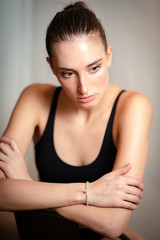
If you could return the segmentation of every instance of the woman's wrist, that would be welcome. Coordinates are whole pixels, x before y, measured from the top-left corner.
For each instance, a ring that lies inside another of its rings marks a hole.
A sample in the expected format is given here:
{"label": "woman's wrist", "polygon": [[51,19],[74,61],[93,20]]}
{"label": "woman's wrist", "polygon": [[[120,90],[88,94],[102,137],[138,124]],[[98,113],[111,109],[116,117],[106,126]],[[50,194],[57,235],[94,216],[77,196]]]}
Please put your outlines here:
{"label": "woman's wrist", "polygon": [[84,189],[85,197],[85,203],[87,207],[89,205],[88,192],[88,187],[89,181],[86,181],[85,186],[85,191]]}
{"label": "woman's wrist", "polygon": [[68,205],[84,204],[86,204],[86,198],[85,187],[85,183],[70,183],[72,184],[67,184],[67,199]]}

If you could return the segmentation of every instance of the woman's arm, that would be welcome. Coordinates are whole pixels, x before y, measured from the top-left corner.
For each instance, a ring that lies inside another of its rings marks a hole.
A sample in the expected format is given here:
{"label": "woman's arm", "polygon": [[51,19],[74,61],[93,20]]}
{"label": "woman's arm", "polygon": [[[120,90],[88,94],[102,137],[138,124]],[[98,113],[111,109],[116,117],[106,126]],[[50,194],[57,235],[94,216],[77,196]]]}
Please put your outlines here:
{"label": "woman's arm", "polygon": [[[11,117],[9,124],[3,136],[0,140],[0,168],[8,179],[4,179],[0,180],[0,191],[2,198],[0,198],[0,209],[5,210],[11,210],[47,208],[64,206],[85,203],[85,195],[84,191],[85,185],[84,183],[67,184],[43,183],[32,181],[27,170],[24,159],[24,155],[34,132],[35,126],[41,126],[43,121],[45,126],[47,119],[43,119],[44,114],[47,118],[49,113],[51,100],[53,95],[53,87],[44,85],[36,85],[31,86],[24,90],[20,97]],[[90,198],[90,204],[94,206],[107,207],[113,206],[113,202],[111,200],[111,195],[114,199],[120,189],[117,189],[117,179],[126,172],[130,170],[125,167],[122,171],[109,174],[105,176],[100,180],[91,185],[90,190],[92,189],[92,196]],[[136,181],[132,182],[131,178],[125,178],[122,176],[123,182],[126,183],[126,187],[132,191],[132,197],[133,205],[137,205],[137,200],[134,199],[134,194],[131,188],[140,188],[140,184]],[[115,206],[118,207],[123,203],[127,201],[127,193],[124,193],[124,200],[120,197]],[[112,186],[112,194],[110,194],[110,190],[108,186]],[[140,189],[135,195],[139,195]],[[18,179],[26,180],[25,181],[17,180]]]}
{"label": "woman's arm", "polygon": [[[130,162],[132,166],[130,170],[126,175],[137,178],[138,179],[142,179],[143,177],[147,154],[149,134],[150,127],[153,113],[152,106],[149,100],[144,96],[140,94],[134,93],[131,94],[125,93],[127,95],[122,97],[121,102],[117,110],[117,121],[115,118],[115,124],[118,124],[118,137],[116,145],[117,145],[117,154],[115,162],[113,169],[116,169],[129,162]],[[63,208],[56,209],[57,212],[63,216],[84,226],[98,232],[107,237],[113,239],[119,236],[126,228],[129,222],[132,212],[132,210],[121,208],[105,208],[87,207],[81,205],[77,206],[74,206]],[[118,186],[123,191],[124,187],[123,183]],[[91,193],[89,190],[88,192],[89,196]]]}
{"label": "woman's arm", "polygon": [[[26,156],[25,155],[26,153],[29,145],[33,136],[35,129],[38,124],[39,119],[38,118],[38,111],[41,111],[41,104],[43,105],[42,97],[39,97],[42,95],[43,97],[44,93],[43,92],[47,91],[48,86],[46,85],[36,84],[32,84],[24,89],[19,98],[13,110],[7,127],[3,134],[3,136],[7,136],[17,142],[18,146],[20,150],[20,155]],[[4,168],[4,165],[1,161],[1,152],[3,153],[2,149],[1,149],[4,143],[0,142],[0,179],[6,177],[4,169],[2,172],[2,167]],[[28,179],[30,178],[30,177],[28,172],[26,168],[25,174]],[[24,158],[20,163],[25,165]],[[23,174],[20,172],[20,176],[18,178]],[[23,171],[25,167],[26,166],[24,166]],[[23,178],[21,179],[24,179],[24,175]],[[5,170],[7,170],[6,167]]]}
{"label": "woman's arm", "polygon": [[[0,180],[0,191],[3,197],[0,201],[1,209],[11,210],[14,209],[30,209],[45,208],[58,207],[66,205],[66,198],[64,201],[64,195],[60,193],[61,185],[59,184],[50,184],[26,181],[7,179]],[[125,178],[122,173],[116,176],[115,185],[109,184],[108,185],[108,175],[100,180],[90,184],[88,190],[90,198],[90,203],[96,206],[111,207],[121,207],[121,202],[130,202],[130,199],[123,199],[123,196],[127,197],[132,195],[132,206],[136,204],[136,200],[133,199],[135,194],[137,199],[139,192],[137,194],[137,188],[141,191],[141,184],[139,180],[131,184],[127,182],[134,178]],[[11,137],[17,140],[19,146],[24,154],[36,124],[37,118],[35,114],[35,110],[39,109],[39,101],[33,99],[37,95],[32,93],[32,88],[24,92],[18,103],[18,104],[13,112],[10,123],[4,135]],[[72,210],[72,220],[78,221],[85,226],[88,227],[88,216],[90,219],[90,223],[95,223],[95,213],[99,218],[96,217],[96,223],[94,227],[96,231],[100,231],[103,229],[102,218],[112,231],[113,226],[119,226],[116,231],[121,231],[124,227],[125,223],[130,216],[130,211],[123,209],[104,209],[92,207],[87,208],[87,213],[84,206],[81,205],[74,208],[74,206],[66,208],[63,214],[63,209],[59,209],[62,215],[65,214],[65,217],[71,218],[71,208]],[[82,185],[70,184],[71,188],[67,195],[72,198],[69,202],[69,204],[76,204],[84,202],[84,192],[82,195]],[[107,186],[112,186],[114,194],[112,200],[118,199],[112,202],[109,194],[110,190]],[[28,98],[26,95],[29,91],[30,104],[25,105]],[[120,162],[122,166],[122,156],[116,159],[116,163]],[[149,130],[150,116],[149,116],[148,120],[145,124]],[[105,191],[99,192],[102,185],[106,187]],[[120,220],[115,224],[115,220],[117,220],[123,216],[122,221]],[[110,173],[109,178],[110,179],[116,174]],[[105,235],[107,236],[109,230],[105,229]],[[1,169],[3,169],[2,162],[4,160],[0,161]],[[141,156],[143,161],[143,156],[137,155],[139,161]],[[117,184],[121,178],[121,186]],[[129,159],[125,159],[124,163],[129,162]],[[108,205],[108,200],[112,203],[112,205]],[[25,98],[26,100],[24,104],[21,103]],[[30,117],[29,121],[26,120],[29,115]],[[58,192],[60,198],[56,198]],[[15,177],[6,176],[10,179]],[[66,189],[67,184],[63,186]],[[27,108],[27,112],[23,110]],[[138,165],[138,161],[134,163]],[[18,191],[18,198],[16,192],[16,191]],[[105,198],[107,202],[103,202]],[[112,227],[110,226],[109,222],[111,223]],[[129,131],[131,129],[127,127]],[[103,180],[104,184],[101,184]],[[78,190],[78,195],[76,194]]]}
{"label": "woman's arm", "polygon": [[33,181],[24,180],[8,179],[0,179],[0,196],[1,194],[0,203],[0,210],[5,210],[9,211],[22,210],[41,209],[45,209],[53,207],[59,207],[72,205],[77,204],[84,204],[85,200],[85,196],[83,192],[84,185],[83,183],[69,184],[46,183]]}
{"label": "woman's arm", "polygon": [[71,206],[62,208],[53,209],[55,211],[64,217],[70,220],[79,224],[83,227],[86,228],[90,229],[110,239],[114,239],[119,236],[126,230],[131,214],[131,210],[127,209],[117,208],[102,208],[90,206],[80,205],[73,205],[75,206]]}
{"label": "woman's arm", "polygon": [[47,208],[56,206],[65,206],[85,202],[84,183],[80,184],[51,184],[32,181],[27,170],[26,165],[24,160],[24,156],[32,139],[35,129],[43,119],[39,119],[39,113],[44,113],[44,110],[49,112],[51,100],[54,92],[54,87],[50,85],[34,84],[25,89],[22,93],[13,111],[8,125],[0,141],[0,210],[34,209]]}
{"label": "woman's arm", "polygon": [[[7,179],[1,180],[0,183],[0,191],[3,197],[0,201],[0,209],[5,210],[13,210],[34,209],[56,207],[85,203],[86,194],[84,190],[85,190],[85,184],[83,183],[62,184],[48,183],[34,182],[28,175],[24,161],[23,157],[15,141],[7,137],[2,137],[0,140],[0,167],[6,175]],[[139,198],[141,197],[141,193],[142,187],[140,181],[129,177],[122,176],[129,171],[131,165],[127,165],[123,167],[110,173],[105,175],[96,181],[91,184],[89,189],[91,194],[90,195],[89,202],[91,206],[108,207],[114,206],[117,207],[123,207],[133,209],[135,209],[139,203]],[[121,183],[125,185],[122,195],[117,198],[118,193],[121,193],[121,189],[119,189],[119,183],[116,181],[121,179]],[[124,190],[130,188],[130,192],[129,194]],[[128,202],[128,194],[130,200]],[[115,203],[114,199],[117,199]],[[23,179],[24,181],[20,181]],[[132,203],[130,202],[132,199]]]}

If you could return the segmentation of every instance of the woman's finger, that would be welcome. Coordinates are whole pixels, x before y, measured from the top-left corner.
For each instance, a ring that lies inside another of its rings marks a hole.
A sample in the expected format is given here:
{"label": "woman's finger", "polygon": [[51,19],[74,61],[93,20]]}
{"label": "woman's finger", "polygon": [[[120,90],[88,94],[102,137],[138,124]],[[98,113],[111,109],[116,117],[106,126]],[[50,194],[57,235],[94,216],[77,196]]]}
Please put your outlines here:
{"label": "woman's finger", "polygon": [[13,151],[10,146],[9,144],[2,142],[0,142],[0,151],[5,154],[9,156],[11,156],[13,152]]}
{"label": "woman's finger", "polygon": [[120,208],[131,209],[129,210],[134,210],[138,208],[138,205],[133,203],[134,202],[125,201],[121,201],[120,206]]}
{"label": "woman's finger", "polygon": [[126,190],[127,195],[128,194],[131,194],[137,196],[141,199],[142,197],[142,192],[139,188],[135,187],[132,187],[128,186]]}
{"label": "woman's finger", "polygon": [[15,140],[11,138],[4,136],[0,138],[0,142],[3,142],[10,145],[11,149],[17,152],[19,152],[19,149],[17,144]]}
{"label": "woman's finger", "polygon": [[6,168],[6,163],[2,161],[0,161],[0,168],[5,174]]}
{"label": "woman's finger", "polygon": [[7,162],[8,160],[8,156],[2,152],[0,152],[0,161],[2,161]]}
{"label": "woman's finger", "polygon": [[129,194],[125,194],[124,197],[124,199],[122,200],[129,202],[131,202],[138,205],[140,202],[140,198],[137,196]]}
{"label": "woman's finger", "polygon": [[131,177],[126,177],[126,184],[132,186],[139,188],[142,192],[144,188],[144,186],[141,180],[137,178]]}
{"label": "woman's finger", "polygon": [[114,175],[123,175],[127,173],[131,168],[131,163],[129,163],[125,165],[124,166],[113,171],[111,172],[114,173]]}

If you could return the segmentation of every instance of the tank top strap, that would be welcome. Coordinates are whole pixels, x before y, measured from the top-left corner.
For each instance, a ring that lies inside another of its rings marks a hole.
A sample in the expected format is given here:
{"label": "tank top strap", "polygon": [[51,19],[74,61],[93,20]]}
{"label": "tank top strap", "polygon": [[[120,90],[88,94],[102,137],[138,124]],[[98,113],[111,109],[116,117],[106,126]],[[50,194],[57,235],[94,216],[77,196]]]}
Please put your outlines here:
{"label": "tank top strap", "polygon": [[[41,146],[46,146],[46,144],[50,144],[50,147],[54,146],[52,145],[53,133],[53,127],[55,115],[58,99],[59,94],[61,89],[61,87],[57,87],[55,90],[54,95],[53,93],[52,101],[49,114],[45,129],[44,130],[44,131],[39,141],[35,146],[36,150],[37,149]],[[47,138],[47,142],[46,140]]]}
{"label": "tank top strap", "polygon": [[[47,127],[45,128],[52,130],[48,132],[51,134],[51,138],[54,130],[53,127],[54,123],[53,125],[54,122],[56,109],[58,101],[59,94],[62,88],[63,87],[57,87],[55,90],[55,92],[53,98],[50,112],[48,120]],[[114,103],[112,109],[109,120],[107,126],[106,132],[105,136],[106,135],[110,134],[108,135],[112,136],[112,130],[114,118],[115,113],[117,104],[120,97],[122,93],[126,91],[127,90],[122,90],[118,95],[116,98]]]}
{"label": "tank top strap", "polygon": [[58,101],[59,94],[61,89],[63,88],[61,87],[57,87],[55,90],[55,92],[53,98],[50,112],[49,119],[51,118],[52,121],[54,118],[54,116],[55,114]]}
{"label": "tank top strap", "polygon": [[120,97],[122,93],[126,91],[126,90],[123,89],[118,95],[115,100],[113,105],[109,120],[108,125],[108,130],[110,130],[112,132],[113,123],[116,109],[117,104]]}
{"label": "tank top strap", "polygon": [[[55,117],[55,115],[58,99],[60,91],[63,88],[61,87],[57,87],[55,90],[55,92],[53,98],[50,112],[48,122],[51,122],[49,123],[53,124],[53,121]],[[109,120],[108,125],[108,129],[111,129],[112,131],[113,122],[116,109],[117,104],[120,97],[122,93],[126,91],[124,88],[118,95],[115,100],[113,105]]]}
{"label": "tank top strap", "polygon": [[49,137],[50,135],[50,139],[52,139],[53,135],[53,128],[55,116],[56,109],[57,107],[58,99],[61,88],[62,87],[57,87],[55,90],[53,97],[51,106],[49,115],[48,120],[46,126],[45,132]]}

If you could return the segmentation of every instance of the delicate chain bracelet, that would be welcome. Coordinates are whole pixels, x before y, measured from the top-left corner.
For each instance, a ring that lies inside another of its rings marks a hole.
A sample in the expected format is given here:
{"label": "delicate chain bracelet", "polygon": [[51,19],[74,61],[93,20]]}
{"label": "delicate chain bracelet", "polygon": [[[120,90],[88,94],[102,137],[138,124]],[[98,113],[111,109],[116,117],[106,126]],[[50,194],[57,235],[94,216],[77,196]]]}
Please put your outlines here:
{"label": "delicate chain bracelet", "polygon": [[86,203],[85,201],[86,206],[89,206],[88,197],[88,187],[89,181],[86,181],[85,186],[85,188],[84,192],[86,196]]}

